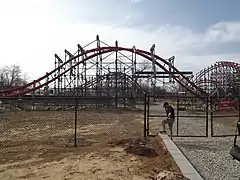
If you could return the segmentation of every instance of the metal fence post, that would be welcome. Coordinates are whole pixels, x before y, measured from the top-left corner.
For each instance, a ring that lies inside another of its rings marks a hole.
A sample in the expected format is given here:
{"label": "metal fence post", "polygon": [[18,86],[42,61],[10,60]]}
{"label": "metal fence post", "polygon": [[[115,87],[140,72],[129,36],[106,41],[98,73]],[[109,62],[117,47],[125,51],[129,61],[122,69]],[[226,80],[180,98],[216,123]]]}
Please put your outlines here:
{"label": "metal fence post", "polygon": [[79,98],[75,97],[75,118],[74,133],[74,146],[77,147],[77,122],[78,108],[78,99]]}
{"label": "metal fence post", "polygon": [[213,125],[213,106],[212,108],[213,104],[212,97],[210,97],[210,114],[211,128],[211,137],[215,136],[214,135],[214,134],[213,130],[214,132],[213,128],[214,130]]}
{"label": "metal fence post", "polygon": [[179,97],[177,97],[177,125],[176,123],[177,127],[177,131],[176,129],[177,133],[177,137],[179,134]]}
{"label": "metal fence post", "polygon": [[[240,95],[238,98],[238,106],[239,118],[239,122],[240,120]],[[239,91],[239,93],[240,93],[240,92]]]}
{"label": "metal fence post", "polygon": [[145,93],[144,100],[144,137],[148,136],[147,135],[146,133],[147,131],[147,96]]}
{"label": "metal fence post", "polygon": [[150,98],[151,97],[147,96],[147,136],[149,136],[149,110],[150,102]]}
{"label": "metal fence post", "polygon": [[208,125],[209,127],[208,120],[209,106],[209,99],[207,96],[206,101],[206,137],[208,137]]}

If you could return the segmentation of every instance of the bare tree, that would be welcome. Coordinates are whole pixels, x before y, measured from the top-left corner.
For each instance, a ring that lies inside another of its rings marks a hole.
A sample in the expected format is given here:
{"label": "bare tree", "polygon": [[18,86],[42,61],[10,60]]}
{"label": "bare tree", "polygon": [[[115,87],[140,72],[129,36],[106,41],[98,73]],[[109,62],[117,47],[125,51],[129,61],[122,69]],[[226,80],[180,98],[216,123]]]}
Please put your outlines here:
{"label": "bare tree", "polygon": [[137,68],[138,73],[139,72],[142,72],[146,70],[151,70],[152,66],[153,65],[149,62],[151,61],[145,60],[144,60],[141,62],[140,63]]}
{"label": "bare tree", "polygon": [[[136,69],[137,72],[143,73],[145,71],[152,71],[152,65],[150,61],[146,60],[141,60],[143,61],[139,63]],[[148,87],[147,79],[143,78],[139,78],[140,75],[141,77],[141,74],[137,74],[136,78],[137,80],[137,81],[141,87],[146,87],[144,88]]]}
{"label": "bare tree", "polygon": [[20,86],[25,84],[26,82],[27,84],[27,77],[25,73],[23,77],[22,74],[22,72],[20,66],[18,65],[11,65],[9,66],[5,66],[1,68],[0,69],[0,87],[5,87]]}

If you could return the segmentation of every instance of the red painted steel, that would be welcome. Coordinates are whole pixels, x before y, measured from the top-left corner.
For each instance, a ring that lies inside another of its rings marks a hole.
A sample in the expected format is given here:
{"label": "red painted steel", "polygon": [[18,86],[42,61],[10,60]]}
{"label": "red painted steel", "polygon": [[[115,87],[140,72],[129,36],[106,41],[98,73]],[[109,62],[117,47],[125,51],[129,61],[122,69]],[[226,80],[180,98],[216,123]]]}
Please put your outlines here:
{"label": "red painted steel", "polygon": [[[103,54],[115,52],[120,51],[125,51],[135,53],[140,56],[150,61],[152,61],[151,53],[147,51],[136,49],[120,47],[112,47],[99,47],[84,51],[74,56],[59,66],[55,69],[43,76],[23,86],[0,90],[0,96],[9,97],[17,97],[32,92],[41,88],[53,82],[66,73],[80,64],[85,62],[92,58],[96,57]],[[179,76],[172,74],[172,78],[183,87],[194,95],[207,96],[209,92],[207,92],[198,85],[202,83],[197,80],[197,79],[201,79],[202,76],[212,70],[219,67],[229,67],[234,69],[240,72],[240,65],[236,63],[232,62],[221,61],[217,63],[205,70],[200,72],[197,76],[195,81],[191,81],[188,77],[184,76],[176,67],[172,66],[173,71],[178,72]],[[83,60],[73,65],[64,71],[60,74],[54,78],[54,73],[59,70],[67,64],[72,63],[72,61],[81,56],[85,57]],[[153,56],[158,60],[155,64],[160,68],[167,73],[171,73],[168,69],[163,66],[165,65],[169,65],[168,61],[156,55]],[[41,82],[49,78],[48,82]],[[161,61],[164,65],[160,64]]]}

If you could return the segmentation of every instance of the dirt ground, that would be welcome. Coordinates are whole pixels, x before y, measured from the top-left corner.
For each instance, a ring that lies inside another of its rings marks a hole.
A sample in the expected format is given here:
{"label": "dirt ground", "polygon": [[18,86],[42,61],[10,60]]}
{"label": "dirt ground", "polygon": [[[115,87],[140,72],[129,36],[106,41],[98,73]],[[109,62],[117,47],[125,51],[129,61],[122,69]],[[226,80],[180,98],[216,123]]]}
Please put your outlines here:
{"label": "dirt ground", "polygon": [[0,120],[0,179],[8,180],[13,179],[27,179],[31,180],[40,179],[60,179],[101,180],[110,179],[115,180],[134,179],[138,180],[145,179],[155,179],[159,173],[171,175],[173,177],[168,179],[186,179],[181,174],[179,169],[165,148],[160,138],[156,137],[145,139],[143,137],[143,111],[100,109],[102,110],[80,110],[77,115],[77,130],[76,139],[77,147],[74,147],[74,111],[39,111],[32,112],[22,111],[1,113]]}

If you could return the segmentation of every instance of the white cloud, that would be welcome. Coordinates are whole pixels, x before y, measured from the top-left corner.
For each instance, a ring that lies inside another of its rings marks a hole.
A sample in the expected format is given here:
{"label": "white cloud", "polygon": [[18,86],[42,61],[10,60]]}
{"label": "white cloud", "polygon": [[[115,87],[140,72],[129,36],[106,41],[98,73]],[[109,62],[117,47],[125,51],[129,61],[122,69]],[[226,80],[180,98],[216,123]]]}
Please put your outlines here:
{"label": "white cloud", "polygon": [[207,33],[206,40],[210,41],[225,42],[240,42],[240,22],[220,22],[208,28]]}
{"label": "white cloud", "polygon": [[[204,52],[197,56],[193,53],[197,48],[200,53],[203,48],[211,48],[212,44],[216,42],[222,43],[227,42],[240,42],[240,22],[221,22],[209,27],[203,34],[195,33],[190,29],[179,26],[169,25],[160,26],[156,30],[152,31],[146,30],[148,28],[130,28],[118,25],[110,22],[106,24],[101,24],[84,21],[79,21],[79,23],[67,23],[52,14],[46,1],[41,2],[37,1],[40,3],[34,4],[30,7],[40,6],[40,9],[36,8],[33,10],[26,6],[22,6],[13,10],[16,13],[10,12],[5,8],[2,8],[0,19],[1,26],[0,31],[0,58],[1,56],[0,66],[4,64],[11,64],[15,63],[21,65],[24,71],[28,72],[31,79],[33,79],[43,75],[48,71],[52,70],[54,65],[54,53],[62,55],[65,48],[72,52],[77,50],[77,44],[85,45],[95,39],[96,35],[99,34],[101,39],[105,42],[114,46],[115,39],[119,41],[119,46],[128,47],[135,45],[138,49],[148,50],[154,44],[156,44],[156,53],[161,57],[165,58],[176,55],[176,64],[179,69],[192,70],[197,70],[201,69],[217,60],[235,60],[239,62],[240,54],[235,54],[221,53],[213,55],[209,55]],[[10,8],[11,3],[8,4]],[[42,11],[44,9],[47,11]]]}
{"label": "white cloud", "polygon": [[132,0],[132,3],[143,1],[141,0]]}
{"label": "white cloud", "polygon": [[128,15],[124,17],[124,20],[127,20],[132,19],[132,16],[130,15]]}

